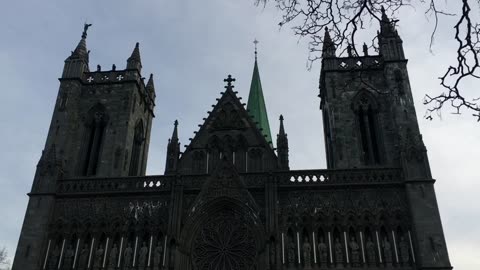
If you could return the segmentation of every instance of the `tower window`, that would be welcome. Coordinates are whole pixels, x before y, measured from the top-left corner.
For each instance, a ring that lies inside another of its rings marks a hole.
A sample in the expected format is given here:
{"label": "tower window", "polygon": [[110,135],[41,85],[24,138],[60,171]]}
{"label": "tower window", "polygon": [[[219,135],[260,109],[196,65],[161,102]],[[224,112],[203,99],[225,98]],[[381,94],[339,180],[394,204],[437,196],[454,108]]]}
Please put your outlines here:
{"label": "tower window", "polygon": [[108,121],[104,106],[100,104],[96,104],[90,111],[86,124],[86,129],[84,143],[83,162],[82,175],[89,176],[96,175],[97,171],[98,164],[105,132],[106,125]]}
{"label": "tower window", "polygon": [[136,124],[135,128],[133,141],[132,146],[131,159],[129,173],[130,176],[135,176],[139,174],[140,161],[142,160],[142,154],[143,144],[145,139],[144,134],[143,122],[141,120]]}
{"label": "tower window", "polygon": [[374,98],[367,92],[365,91],[359,93],[355,99],[353,106],[357,120],[358,133],[360,137],[360,150],[363,162],[366,165],[373,165],[381,163],[380,150],[378,122],[378,108]]}

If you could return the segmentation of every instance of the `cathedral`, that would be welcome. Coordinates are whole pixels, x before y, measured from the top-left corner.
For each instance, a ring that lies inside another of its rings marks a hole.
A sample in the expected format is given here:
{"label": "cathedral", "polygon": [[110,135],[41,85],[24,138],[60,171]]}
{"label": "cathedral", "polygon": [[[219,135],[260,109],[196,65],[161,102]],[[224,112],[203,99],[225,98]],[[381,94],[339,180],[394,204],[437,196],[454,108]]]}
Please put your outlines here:
{"label": "cathedral", "polygon": [[85,25],[80,42],[65,62],[54,110],[43,153],[38,162],[12,270],[70,269],[87,270],[290,270],[355,269],[444,270],[451,269],[426,150],[418,126],[401,38],[390,19],[383,13],[378,34],[378,54],[370,54],[364,45],[362,57],[349,45],[347,57],[340,57],[327,29],[324,38],[319,85],[320,108],[322,112],[327,164],[327,169],[296,170],[289,167],[289,143],[282,115],[277,136],[272,136],[256,57],[247,105],[243,103],[235,90],[235,79],[229,75],[224,79],[225,88],[185,149],[181,151],[176,120],[167,147],[165,171],[163,175],[145,175],[156,96],[153,75],[144,81],[139,47],[137,43],[124,69],[90,70],[86,40],[89,24]]}

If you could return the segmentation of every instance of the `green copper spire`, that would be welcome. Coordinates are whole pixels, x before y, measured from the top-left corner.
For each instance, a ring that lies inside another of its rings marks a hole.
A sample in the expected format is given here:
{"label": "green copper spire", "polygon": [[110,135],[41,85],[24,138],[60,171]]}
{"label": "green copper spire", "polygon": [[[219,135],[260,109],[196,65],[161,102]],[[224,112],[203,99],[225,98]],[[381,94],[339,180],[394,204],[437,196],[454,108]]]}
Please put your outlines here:
{"label": "green copper spire", "polygon": [[267,112],[265,104],[265,100],[263,94],[259,72],[257,61],[257,54],[256,45],[259,41],[255,40],[255,60],[253,73],[249,95],[248,99],[247,110],[249,110],[249,114],[254,117],[254,121],[258,123],[258,128],[262,128],[262,132],[266,137],[267,142],[272,142],[271,132],[270,129]]}

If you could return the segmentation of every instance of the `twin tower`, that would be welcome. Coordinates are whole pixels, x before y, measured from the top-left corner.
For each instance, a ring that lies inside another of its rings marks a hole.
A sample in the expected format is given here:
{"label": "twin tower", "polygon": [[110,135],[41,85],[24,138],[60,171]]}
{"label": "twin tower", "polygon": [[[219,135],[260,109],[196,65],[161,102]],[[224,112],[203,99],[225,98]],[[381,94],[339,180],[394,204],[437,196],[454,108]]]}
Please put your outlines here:
{"label": "twin tower", "polygon": [[104,71],[98,66],[96,71],[89,70],[89,52],[86,45],[87,24],[78,46],[66,60],[56,104],[44,151],[38,165],[13,266],[14,270],[64,269],[159,270],[246,270],[361,269],[444,270],[451,269],[426,151],[418,126],[401,38],[384,12],[378,33],[379,55],[369,55],[366,45],[361,57],[349,46],[346,57],[337,57],[335,44],[327,30],[324,39],[320,86],[320,94],[328,169],[290,170],[288,141],[281,116],[275,150],[272,140],[257,62],[255,63],[247,108],[241,103],[230,76],[226,80],[226,89],[181,155],[176,123],[168,146],[164,175],[145,176],[151,127],[156,94],[152,76],[145,82],[141,74],[142,67],[138,43],[127,61],[126,69]]}

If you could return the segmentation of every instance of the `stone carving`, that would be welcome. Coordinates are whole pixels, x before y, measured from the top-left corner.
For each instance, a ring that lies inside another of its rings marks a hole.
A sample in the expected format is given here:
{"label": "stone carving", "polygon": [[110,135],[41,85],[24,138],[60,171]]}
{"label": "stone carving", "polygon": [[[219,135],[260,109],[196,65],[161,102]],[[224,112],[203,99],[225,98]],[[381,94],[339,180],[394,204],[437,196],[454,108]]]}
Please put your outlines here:
{"label": "stone carving", "polygon": [[351,252],[351,264],[354,266],[358,266],[360,263],[360,247],[357,242],[356,242],[354,237],[351,237],[351,240],[349,244]]}
{"label": "stone carving", "polygon": [[270,242],[269,253],[270,265],[273,267],[275,265],[276,259],[276,255],[275,244],[273,241],[271,244]]}
{"label": "stone carving", "polygon": [[293,241],[294,241],[292,238],[290,242],[289,240],[288,253],[288,264],[290,265],[294,265],[295,261],[295,245]]}
{"label": "stone carving", "polygon": [[304,268],[307,269],[311,269],[311,246],[307,239],[305,239],[303,245],[303,250]]}
{"label": "stone carving", "polygon": [[89,249],[87,244],[85,244],[83,248],[80,252],[78,262],[78,269],[86,269],[88,261],[89,253]]}
{"label": "stone carving", "polygon": [[328,262],[328,248],[326,244],[324,243],[324,239],[322,238],[320,238],[320,241],[318,245],[319,256],[320,260],[320,264],[322,264],[326,265]]}
{"label": "stone carving", "polygon": [[336,237],[334,246],[335,252],[335,260],[338,268],[339,267],[343,267],[343,248],[341,243],[340,242],[339,238],[337,238]]}
{"label": "stone carving", "polygon": [[52,249],[50,257],[48,260],[48,269],[54,270],[52,269],[57,269],[58,265],[58,261],[60,256],[60,251],[58,247],[56,245],[53,250]]}
{"label": "stone carving", "polygon": [[387,238],[385,238],[383,244],[384,258],[385,262],[387,265],[391,265],[392,263],[392,251],[391,246]]}
{"label": "stone carving", "polygon": [[139,256],[138,265],[142,270],[147,264],[148,249],[145,242],[143,242],[142,246],[139,252]]}
{"label": "stone carving", "polygon": [[154,250],[153,255],[153,268],[154,270],[158,270],[161,264],[163,253],[163,247],[161,242],[160,239],[157,243],[157,245]]}
{"label": "stone carving", "polygon": [[401,237],[399,244],[400,255],[401,261],[404,265],[408,264],[410,259],[410,254],[407,242],[404,238],[405,237]]}
{"label": "stone carving", "polygon": [[370,237],[368,237],[367,240],[366,245],[367,261],[369,265],[375,265],[376,263],[376,258],[375,245],[372,241]]}
{"label": "stone carving", "polygon": [[436,263],[440,261],[443,254],[443,246],[442,239],[438,236],[431,236],[429,239],[430,241],[433,258],[433,261]]}
{"label": "stone carving", "polygon": [[115,267],[117,263],[117,258],[118,250],[116,244],[114,244],[111,250],[110,249],[108,268],[110,270],[115,269]]}
{"label": "stone carving", "polygon": [[255,266],[256,256],[255,238],[251,229],[252,224],[247,221],[245,216],[228,210],[223,210],[204,223],[193,241],[192,258],[193,269],[202,270],[209,270],[213,269],[220,270],[253,270]]}
{"label": "stone carving", "polygon": [[71,244],[70,246],[69,244],[64,253],[64,257],[62,265],[62,269],[66,269],[64,270],[70,269],[72,268],[73,260],[74,254],[75,256],[74,249],[73,251]]}
{"label": "stone carving", "polygon": [[103,245],[99,245],[98,249],[95,251],[93,267],[95,269],[100,269],[103,265],[103,258],[104,250],[102,246]]}
{"label": "stone carving", "polygon": [[130,243],[128,243],[126,248],[124,252],[124,269],[127,270],[132,266],[133,250],[130,245]]}

